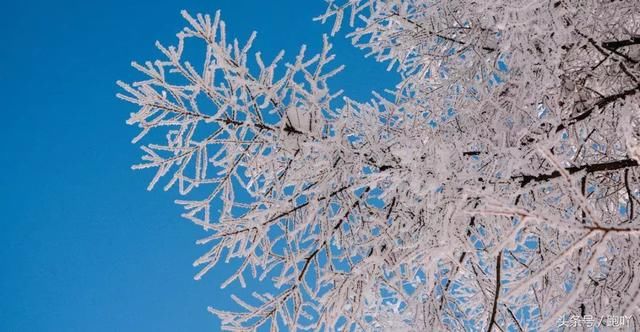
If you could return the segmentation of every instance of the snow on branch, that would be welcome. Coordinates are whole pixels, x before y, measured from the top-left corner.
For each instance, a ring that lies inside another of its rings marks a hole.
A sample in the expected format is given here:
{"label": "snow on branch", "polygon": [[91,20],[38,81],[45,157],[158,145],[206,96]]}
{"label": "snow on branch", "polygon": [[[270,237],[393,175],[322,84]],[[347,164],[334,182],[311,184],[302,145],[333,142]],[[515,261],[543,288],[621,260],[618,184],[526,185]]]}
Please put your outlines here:
{"label": "snow on branch", "polygon": [[269,326],[272,330],[547,330],[567,315],[626,315],[638,312],[640,205],[640,108],[640,3],[634,0],[602,1],[331,0],[317,21],[330,23],[331,36],[344,29],[355,46],[397,72],[401,82],[366,101],[341,96],[328,83],[343,67],[335,63],[329,36],[324,36],[320,53],[309,55],[305,46],[290,58],[281,52],[271,60],[252,50],[255,32],[245,42],[229,38],[221,15],[182,14],[188,25],[177,34],[177,45],[156,44],[163,57],[155,61],[131,64],[145,78],[135,83],[117,82],[123,88],[118,97],[138,107],[126,122],[141,129],[132,142],[141,146],[143,160],[132,168],[156,171],[148,187],[177,188],[185,217],[210,233],[196,243],[210,248],[193,263],[200,268],[196,280],[221,264],[232,263],[236,269],[221,286],[237,283],[255,291],[250,299],[232,295],[237,311],[210,308],[227,330],[250,331]]}

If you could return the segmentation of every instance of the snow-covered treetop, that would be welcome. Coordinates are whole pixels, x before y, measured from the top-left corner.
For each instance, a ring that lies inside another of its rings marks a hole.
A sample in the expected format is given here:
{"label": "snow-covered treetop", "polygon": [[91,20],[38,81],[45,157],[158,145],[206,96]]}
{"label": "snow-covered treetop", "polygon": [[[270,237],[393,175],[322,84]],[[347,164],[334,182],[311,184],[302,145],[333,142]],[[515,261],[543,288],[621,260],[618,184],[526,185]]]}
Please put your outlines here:
{"label": "snow-covered treetop", "polygon": [[[215,16],[182,14],[189,25],[179,33],[177,46],[157,45],[165,58],[133,66],[148,77],[132,84],[118,82],[125,91],[117,96],[140,107],[127,122],[142,129],[133,143],[143,142],[144,160],[133,168],[155,168],[156,174],[149,186],[179,187],[185,216],[211,233],[197,242],[210,247],[194,264],[202,266],[196,280],[222,261],[240,260],[239,268],[224,284],[266,279],[277,292],[255,292],[252,299],[233,298],[245,311],[229,312],[211,308],[228,330],[253,330],[262,326],[293,330],[549,330],[564,315],[629,315],[639,310],[640,221],[638,217],[640,141],[640,2],[629,0],[611,2],[595,0],[509,1],[350,0],[329,2],[327,11],[315,19],[332,24],[332,34],[347,28],[354,45],[398,73],[401,83],[365,102],[342,98],[326,82],[343,68],[334,63],[328,36],[320,54],[307,56],[304,45],[294,60],[283,64],[283,53],[270,60],[250,50],[255,34],[245,43],[228,40],[219,12]],[[203,45],[203,58],[186,60],[184,49],[193,42]]]}

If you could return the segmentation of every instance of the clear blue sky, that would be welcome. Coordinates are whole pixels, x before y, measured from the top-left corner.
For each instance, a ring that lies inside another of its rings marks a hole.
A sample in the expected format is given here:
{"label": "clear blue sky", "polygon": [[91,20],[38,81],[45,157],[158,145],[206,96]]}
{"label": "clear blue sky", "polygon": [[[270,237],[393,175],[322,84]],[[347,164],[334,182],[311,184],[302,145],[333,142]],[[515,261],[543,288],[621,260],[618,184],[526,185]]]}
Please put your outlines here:
{"label": "clear blue sky", "polygon": [[[115,99],[117,78],[128,81],[140,78],[129,65],[131,60],[146,61],[160,56],[153,46],[155,39],[170,44],[184,23],[178,12],[184,8],[193,13],[221,10],[231,35],[245,39],[253,29],[260,33],[254,47],[270,59],[281,47],[292,58],[301,44],[307,43],[312,51],[321,46],[321,34],[331,28],[310,20],[325,10],[322,0],[107,1],[24,1],[2,1],[0,68],[0,85],[3,149],[0,155],[0,263],[0,331],[216,331],[220,322],[206,311],[207,305],[224,306],[229,300],[229,290],[221,290],[218,286],[230,270],[223,265],[198,282],[191,279],[197,270],[190,264],[206,249],[193,243],[204,234],[198,227],[179,217],[180,208],[172,203],[176,192],[144,191],[152,173],[131,171],[129,166],[139,160],[140,150],[129,142],[137,130],[124,124],[133,106]],[[367,60],[340,35],[333,40],[338,62],[347,65],[346,71],[332,81],[332,87],[345,89],[347,95],[359,99],[369,98],[369,90],[391,87],[394,75],[384,72],[384,66]]]}

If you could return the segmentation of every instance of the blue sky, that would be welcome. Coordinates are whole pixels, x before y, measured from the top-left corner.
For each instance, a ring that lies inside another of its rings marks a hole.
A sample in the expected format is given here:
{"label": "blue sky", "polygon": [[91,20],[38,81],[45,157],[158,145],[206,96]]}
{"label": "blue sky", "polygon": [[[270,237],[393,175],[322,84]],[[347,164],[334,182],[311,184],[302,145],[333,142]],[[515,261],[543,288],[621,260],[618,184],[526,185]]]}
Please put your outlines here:
{"label": "blue sky", "polygon": [[[129,66],[130,60],[145,61],[160,56],[153,46],[155,39],[171,45],[175,40],[175,33],[184,25],[179,10],[213,13],[220,8],[230,34],[245,40],[254,29],[259,32],[253,50],[261,50],[267,60],[284,48],[290,61],[304,42],[313,51],[321,47],[321,34],[332,28],[310,20],[325,10],[323,1],[276,0],[144,1],[26,1],[2,1],[0,68],[0,94],[2,101],[4,151],[0,155],[0,204],[2,209],[0,239],[0,331],[216,331],[220,322],[206,311],[207,305],[224,306],[229,302],[229,292],[238,288],[220,290],[219,285],[229,273],[229,267],[220,266],[198,283],[192,279],[197,270],[190,264],[206,249],[193,243],[205,233],[179,216],[180,208],[172,203],[177,193],[144,190],[153,173],[132,171],[129,166],[139,160],[140,150],[129,142],[137,130],[124,124],[133,106],[116,99],[116,80],[132,81],[141,77]],[[331,81],[333,87],[356,99],[369,99],[371,89],[381,90],[392,85],[395,77],[351,46],[342,34],[333,39],[338,62],[348,66],[345,71]]]}

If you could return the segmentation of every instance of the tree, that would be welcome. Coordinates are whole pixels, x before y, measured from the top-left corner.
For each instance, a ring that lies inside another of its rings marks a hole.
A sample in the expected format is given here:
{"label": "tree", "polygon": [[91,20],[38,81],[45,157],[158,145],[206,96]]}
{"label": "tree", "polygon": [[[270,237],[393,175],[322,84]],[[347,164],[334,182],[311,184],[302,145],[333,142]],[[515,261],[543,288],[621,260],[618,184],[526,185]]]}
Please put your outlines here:
{"label": "tree", "polygon": [[[143,162],[133,168],[156,168],[149,189],[166,177],[165,190],[174,186],[192,199],[176,201],[187,209],[183,215],[212,234],[198,242],[211,248],[194,263],[203,267],[196,280],[225,258],[240,260],[240,267],[223,286],[231,282],[245,283],[245,278],[268,280],[277,290],[276,294],[254,292],[254,299],[232,298],[246,310],[235,313],[209,308],[229,330],[251,330],[261,327],[319,330],[549,330],[570,316],[591,317],[605,326],[607,315],[632,316],[640,306],[640,221],[638,217],[640,142],[640,3],[634,0],[505,0],[492,1],[452,0],[330,0],[327,11],[316,20],[333,22],[332,34],[340,30],[347,15],[353,44],[396,71],[402,80],[396,87],[363,103],[330,91],[326,81],[342,69],[332,64],[331,45],[326,35],[322,53],[307,57],[304,46],[280,76],[275,70],[284,54],[265,64],[259,52],[249,54],[254,34],[245,45],[227,41],[221,16],[182,14],[190,25],[178,34],[178,46],[157,45],[166,58],[133,66],[149,78],[132,84],[118,83],[127,92],[117,96],[140,107],[127,123],[141,127],[135,144],[151,131],[165,133],[165,141],[143,144]],[[183,58],[187,41],[205,46],[203,65],[197,66]],[[638,329],[638,318],[630,317],[627,323]]]}

